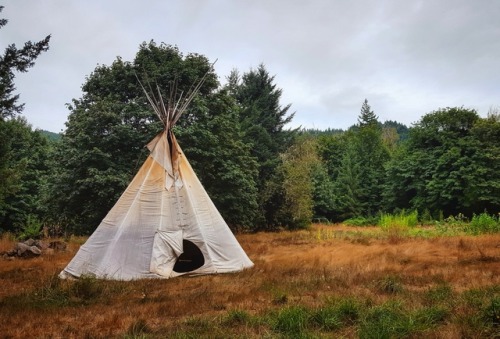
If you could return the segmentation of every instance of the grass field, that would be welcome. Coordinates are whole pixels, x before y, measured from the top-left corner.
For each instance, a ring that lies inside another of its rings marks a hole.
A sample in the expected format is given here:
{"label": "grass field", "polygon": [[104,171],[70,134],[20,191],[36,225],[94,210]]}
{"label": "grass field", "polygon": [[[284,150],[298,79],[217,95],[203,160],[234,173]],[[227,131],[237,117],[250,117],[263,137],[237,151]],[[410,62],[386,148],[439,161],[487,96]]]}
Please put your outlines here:
{"label": "grass field", "polygon": [[[75,281],[62,281],[56,277],[73,256],[84,239],[71,238],[66,252],[47,252],[35,259],[0,259],[0,338],[48,337],[61,338],[205,338],[339,338],[383,338],[414,337],[437,338],[500,338],[500,234],[478,235],[431,236],[423,230],[415,235],[385,232],[380,228],[315,225],[308,230],[291,232],[242,234],[237,236],[242,246],[255,264],[254,268],[239,273],[178,278],[167,280],[145,280],[129,282],[103,281],[88,277]],[[14,241],[5,235],[0,242],[0,252],[13,248]]]}

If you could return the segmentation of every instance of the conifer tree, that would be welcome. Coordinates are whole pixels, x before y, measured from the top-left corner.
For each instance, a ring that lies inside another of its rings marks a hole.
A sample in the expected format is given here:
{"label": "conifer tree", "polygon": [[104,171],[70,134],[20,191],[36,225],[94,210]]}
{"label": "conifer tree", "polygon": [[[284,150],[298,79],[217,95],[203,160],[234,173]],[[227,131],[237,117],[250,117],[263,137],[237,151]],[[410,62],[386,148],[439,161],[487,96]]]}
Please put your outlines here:
{"label": "conifer tree", "polygon": [[378,118],[373,111],[372,111],[367,99],[365,99],[362,105],[359,117],[358,118],[358,123],[360,127],[369,126],[378,124]]}

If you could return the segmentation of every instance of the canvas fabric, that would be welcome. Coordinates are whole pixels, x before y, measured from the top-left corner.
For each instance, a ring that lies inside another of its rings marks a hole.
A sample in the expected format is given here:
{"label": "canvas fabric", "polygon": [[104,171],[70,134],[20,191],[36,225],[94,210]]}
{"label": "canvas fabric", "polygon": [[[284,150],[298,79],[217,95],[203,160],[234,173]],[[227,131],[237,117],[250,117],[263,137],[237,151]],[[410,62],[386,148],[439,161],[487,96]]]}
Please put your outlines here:
{"label": "canvas fabric", "polygon": [[[161,133],[148,144],[151,153],[125,191],[108,214],[60,275],[62,278],[89,275],[105,279],[128,280],[146,278],[169,278],[185,274],[200,274],[221,273],[239,271],[254,265],[243,250],[204,189],[172,134],[166,131]],[[176,260],[183,252],[183,239],[188,240],[198,246],[204,257],[204,265],[192,272],[178,273],[173,270]]]}

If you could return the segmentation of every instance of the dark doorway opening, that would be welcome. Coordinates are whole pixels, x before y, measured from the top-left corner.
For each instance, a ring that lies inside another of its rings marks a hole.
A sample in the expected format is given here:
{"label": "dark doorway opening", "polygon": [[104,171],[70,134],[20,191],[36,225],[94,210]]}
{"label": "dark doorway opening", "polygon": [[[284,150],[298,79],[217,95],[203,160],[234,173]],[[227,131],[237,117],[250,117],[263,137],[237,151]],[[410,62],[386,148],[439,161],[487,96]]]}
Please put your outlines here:
{"label": "dark doorway opening", "polygon": [[183,252],[178,258],[174,266],[173,271],[179,273],[183,273],[192,271],[198,269],[204,265],[204,257],[200,249],[192,242],[184,239],[183,242]]}

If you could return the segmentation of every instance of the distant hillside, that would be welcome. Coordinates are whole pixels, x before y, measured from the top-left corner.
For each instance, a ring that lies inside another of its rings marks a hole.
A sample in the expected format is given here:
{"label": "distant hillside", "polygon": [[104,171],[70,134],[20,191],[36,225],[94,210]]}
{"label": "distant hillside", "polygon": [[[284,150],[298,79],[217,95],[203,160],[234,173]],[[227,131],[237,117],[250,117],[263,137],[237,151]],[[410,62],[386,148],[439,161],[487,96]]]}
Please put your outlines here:
{"label": "distant hillside", "polygon": [[397,132],[400,137],[400,140],[406,140],[408,137],[409,128],[405,125],[396,121],[388,120],[381,125],[385,128],[395,128]]}
{"label": "distant hillside", "polygon": [[61,135],[60,133],[56,133],[44,130],[39,130],[41,134],[46,136],[49,140],[53,141],[57,141],[61,139]]}
{"label": "distant hillside", "polygon": [[316,129],[305,129],[301,130],[301,132],[307,134],[316,136],[323,135],[329,135],[340,134],[344,133],[344,130],[340,129],[336,129],[328,128],[324,130]]}
{"label": "distant hillside", "polygon": [[[395,128],[399,136],[401,141],[406,140],[408,137],[409,128],[405,125],[396,121],[387,120],[383,123],[379,123],[382,128]],[[324,130],[316,129],[305,129],[300,132],[304,132],[303,133],[315,136],[324,135],[331,135],[344,133],[345,131],[341,129],[329,128]],[[358,127],[358,125],[352,125],[346,130],[356,130]]]}

